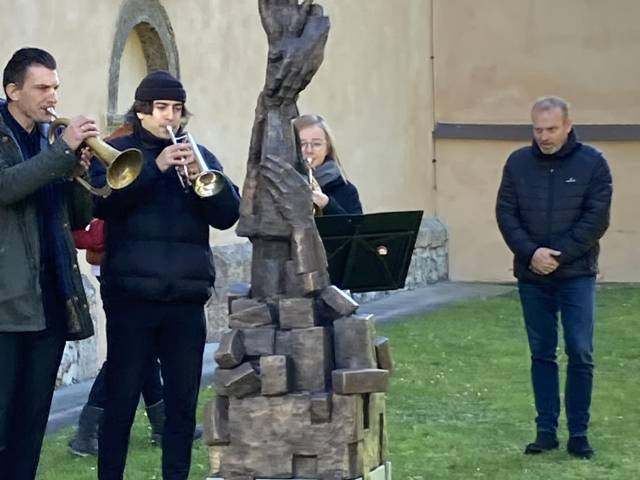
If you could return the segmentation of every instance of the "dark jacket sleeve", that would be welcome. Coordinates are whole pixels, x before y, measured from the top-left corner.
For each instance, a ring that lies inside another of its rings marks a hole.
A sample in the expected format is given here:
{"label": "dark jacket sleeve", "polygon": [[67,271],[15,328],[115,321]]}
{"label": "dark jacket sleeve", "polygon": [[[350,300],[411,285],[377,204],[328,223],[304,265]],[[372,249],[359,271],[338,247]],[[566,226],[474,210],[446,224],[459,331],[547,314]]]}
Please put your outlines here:
{"label": "dark jacket sleeve", "polygon": [[89,223],[93,217],[93,201],[92,196],[77,180],[66,184],[66,190],[68,210],[71,230],[83,230]]}
{"label": "dark jacket sleeve", "polygon": [[582,213],[576,222],[563,238],[559,239],[552,247],[560,251],[561,255],[557,258],[561,264],[571,262],[588,252],[604,234],[609,226],[610,218],[610,210],[612,194],[612,179],[609,167],[604,157],[600,155],[598,164],[589,183],[583,203]]}
{"label": "dark jacket sleeve", "polygon": [[362,214],[362,208],[357,189],[351,182],[346,182],[335,191],[325,192],[329,198],[329,202],[323,209],[323,215],[357,214]]}
{"label": "dark jacket sleeve", "polygon": [[[163,174],[159,169],[155,161],[145,161],[142,169],[136,180],[126,187],[118,190],[113,190],[109,196],[105,198],[101,197],[95,197],[95,216],[105,220],[110,217],[117,216],[123,212],[130,211],[132,206],[143,203],[149,194],[151,193],[156,182]],[[96,187],[103,187],[106,183],[106,169],[95,157],[92,162],[90,171],[91,177],[91,183]]]}
{"label": "dark jacket sleeve", "polygon": [[496,207],[496,218],[501,233],[507,245],[517,258],[524,263],[529,264],[532,257],[539,245],[533,242],[525,228],[523,227],[519,212],[517,193],[509,169],[509,163],[508,161],[503,170],[502,178],[497,196]]}
{"label": "dark jacket sleeve", "polygon": [[[219,193],[211,197],[200,199],[201,211],[204,218],[208,225],[217,229],[222,230],[230,228],[236,223],[239,218],[240,197],[238,188],[229,178],[225,176],[226,187]],[[214,155],[204,147],[199,146],[200,151],[205,161],[210,169],[223,172],[223,167]]]}
{"label": "dark jacket sleeve", "polygon": [[0,157],[0,204],[9,205],[22,200],[53,180],[69,174],[78,161],[74,153],[62,139],[58,139],[55,143],[45,150],[27,160],[11,165],[4,159]]}

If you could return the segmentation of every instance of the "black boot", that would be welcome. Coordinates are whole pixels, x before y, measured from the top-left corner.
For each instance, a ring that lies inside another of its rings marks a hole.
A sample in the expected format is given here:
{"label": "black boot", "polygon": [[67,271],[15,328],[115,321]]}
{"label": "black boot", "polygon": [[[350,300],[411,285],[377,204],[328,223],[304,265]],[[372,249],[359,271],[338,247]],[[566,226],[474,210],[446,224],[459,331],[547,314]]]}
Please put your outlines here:
{"label": "black boot", "polygon": [[577,458],[586,459],[590,459],[594,454],[594,450],[590,445],[588,441],[586,434],[585,436],[576,436],[570,437],[567,446],[567,450],[569,454]]}
{"label": "black boot", "polygon": [[153,444],[160,445],[162,444],[162,436],[164,428],[165,418],[165,405],[163,400],[160,401],[151,406],[146,406],[146,411],[151,429],[151,441]]}
{"label": "black boot", "polygon": [[75,437],[69,441],[68,445],[72,454],[84,457],[90,455],[96,456],[98,452],[98,430],[103,414],[103,409],[85,404],[81,412],[78,423],[78,428]]}
{"label": "black boot", "polygon": [[[151,442],[157,445],[161,445],[162,441],[162,435],[164,430],[165,414],[165,406],[162,400],[155,404],[146,408],[147,414],[151,428]],[[203,427],[199,424],[195,426],[193,438],[196,440],[202,437],[203,433]]]}
{"label": "black boot", "polygon": [[550,432],[538,431],[534,442],[527,445],[524,452],[526,454],[539,454],[543,452],[559,448],[559,443],[556,434]]}

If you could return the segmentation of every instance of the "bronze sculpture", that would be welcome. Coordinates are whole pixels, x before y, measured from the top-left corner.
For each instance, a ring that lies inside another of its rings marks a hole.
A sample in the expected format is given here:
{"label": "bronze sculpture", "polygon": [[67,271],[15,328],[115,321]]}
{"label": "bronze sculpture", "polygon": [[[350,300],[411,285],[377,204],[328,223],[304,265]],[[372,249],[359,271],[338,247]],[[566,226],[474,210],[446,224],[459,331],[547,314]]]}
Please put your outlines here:
{"label": "bronze sculpture", "polygon": [[250,238],[253,248],[251,291],[230,301],[229,332],[223,336],[216,357],[218,365],[214,379],[217,397],[207,405],[205,417],[205,440],[209,446],[211,475],[226,480],[250,480],[266,478],[300,478],[334,480],[365,478],[391,478],[387,461],[384,404],[391,362],[388,340],[375,336],[372,317],[355,315],[358,305],[337,287],[330,286],[325,252],[313,220],[311,191],[306,179],[308,165],[303,162],[291,121],[298,116],[297,96],[309,83],[322,62],[330,24],[321,6],[310,0],[259,0],[259,11],[269,44],[266,81],[257,103],[237,234]]}

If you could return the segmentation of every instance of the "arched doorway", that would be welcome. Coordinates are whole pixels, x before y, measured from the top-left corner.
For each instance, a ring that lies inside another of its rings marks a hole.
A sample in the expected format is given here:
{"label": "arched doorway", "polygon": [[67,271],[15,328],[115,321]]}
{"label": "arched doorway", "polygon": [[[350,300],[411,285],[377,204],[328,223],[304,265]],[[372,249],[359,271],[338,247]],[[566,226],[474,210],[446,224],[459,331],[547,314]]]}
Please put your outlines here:
{"label": "arched doorway", "polygon": [[157,69],[166,69],[179,78],[179,58],[173,30],[166,12],[158,0],[126,0],[121,6],[117,20],[117,26],[112,48],[108,84],[107,129],[111,131],[122,124],[126,110],[133,100],[133,90],[141,78],[150,71]]}

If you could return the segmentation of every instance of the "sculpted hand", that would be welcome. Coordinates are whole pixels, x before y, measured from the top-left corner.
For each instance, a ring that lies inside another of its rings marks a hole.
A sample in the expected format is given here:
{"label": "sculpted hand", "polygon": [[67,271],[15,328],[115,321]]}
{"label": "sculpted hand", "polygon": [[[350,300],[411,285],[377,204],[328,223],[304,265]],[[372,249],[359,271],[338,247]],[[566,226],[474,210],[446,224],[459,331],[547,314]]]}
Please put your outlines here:
{"label": "sculpted hand", "polygon": [[259,0],[259,10],[264,30],[267,34],[269,41],[278,40],[286,34],[298,36],[301,32],[312,4],[314,0],[304,0],[303,4],[299,5],[297,0]]}
{"label": "sculpted hand", "polygon": [[189,144],[183,143],[172,145],[165,148],[156,159],[156,163],[160,171],[164,173],[171,167],[178,167],[182,170],[184,166],[193,162],[193,153]]}
{"label": "sculpted hand", "polygon": [[288,222],[295,227],[305,226],[309,223],[313,223],[311,193],[308,184],[302,175],[292,166],[285,161],[275,156],[268,155],[263,160],[260,166],[260,170],[268,190],[275,202],[277,209]]}
{"label": "sculpted hand", "polygon": [[67,145],[74,151],[89,137],[94,137],[98,135],[99,131],[95,122],[95,121],[83,116],[78,116],[73,118],[65,129],[61,136]]}
{"label": "sculpted hand", "polygon": [[328,17],[323,16],[322,7],[313,4],[312,0],[306,0],[300,5],[297,0],[260,0],[259,5],[262,22],[269,41],[269,53],[265,91],[267,103],[277,105],[285,101],[294,101],[299,92],[306,87],[322,62],[325,44],[330,26]]}
{"label": "sculpted hand", "polygon": [[562,254],[560,251],[555,250],[544,247],[540,247],[535,251],[530,264],[530,269],[540,275],[547,275],[556,270],[560,263],[554,258]]}

